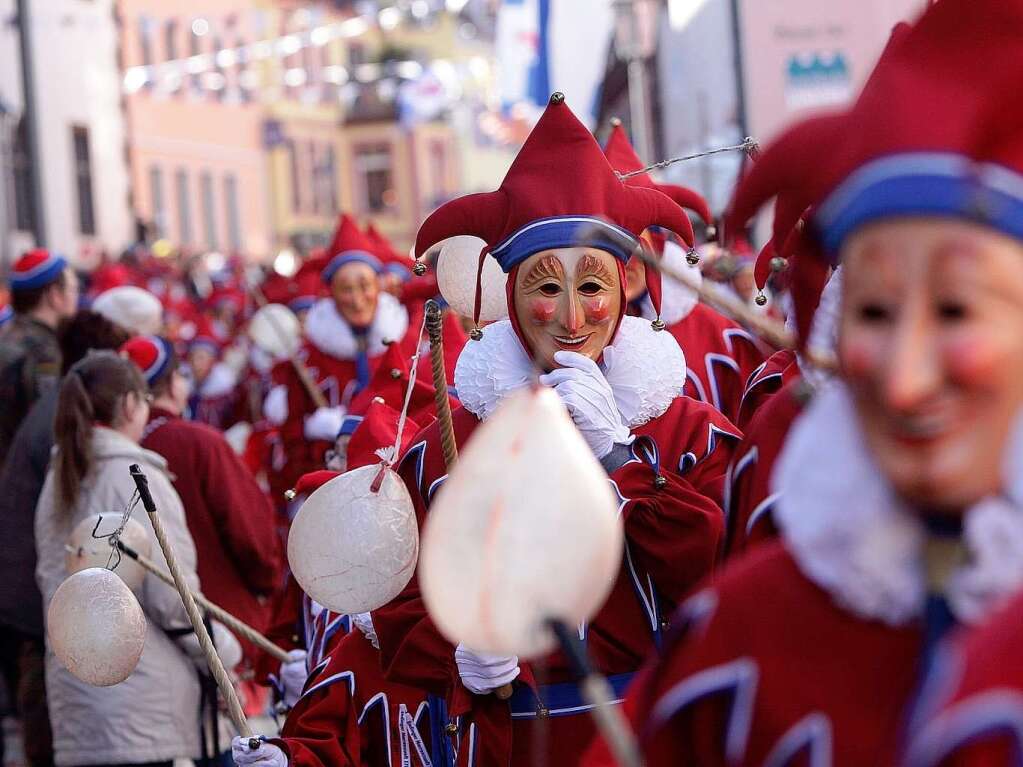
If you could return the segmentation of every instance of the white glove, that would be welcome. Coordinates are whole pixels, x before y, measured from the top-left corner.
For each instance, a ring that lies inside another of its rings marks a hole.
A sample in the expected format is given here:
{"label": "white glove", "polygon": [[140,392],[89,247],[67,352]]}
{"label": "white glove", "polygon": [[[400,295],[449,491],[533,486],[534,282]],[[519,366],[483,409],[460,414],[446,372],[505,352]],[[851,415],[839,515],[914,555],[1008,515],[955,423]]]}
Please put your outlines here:
{"label": "white glove", "polygon": [[282,698],[285,705],[289,708],[294,707],[301,695],[308,677],[307,660],[307,655],[304,650],[296,649],[288,653],[289,660],[281,664],[279,675],[282,691]]}
{"label": "white glove", "polygon": [[566,406],[573,420],[598,459],[603,458],[611,452],[615,444],[631,444],[633,438],[618,409],[611,386],[596,363],[587,357],[576,352],[560,351],[554,354],[554,361],[563,366],[539,377],[540,383],[554,388]]}
{"label": "white glove", "polygon": [[289,763],[287,756],[278,746],[265,742],[261,742],[258,748],[254,750],[249,748],[249,737],[235,736],[232,741],[232,757],[235,765],[242,767],[250,766],[261,767],[287,767]]}
{"label": "white glove", "polygon": [[346,411],[343,406],[319,408],[312,414],[306,417],[304,425],[304,436],[310,440],[324,440],[332,442],[336,440],[337,435],[340,430]]}
{"label": "white glove", "polygon": [[460,644],[455,651],[455,660],[463,685],[474,694],[487,694],[503,686],[511,683],[519,674],[518,658],[514,656],[500,656],[478,653]]}
{"label": "white glove", "polygon": [[289,413],[288,402],[288,393],[287,386],[283,384],[279,384],[271,388],[264,401],[263,406],[263,411],[264,415],[271,424],[278,427],[286,421]]}
{"label": "white glove", "polygon": [[361,631],[374,647],[379,650],[379,641],[369,612],[350,615],[354,626]]}

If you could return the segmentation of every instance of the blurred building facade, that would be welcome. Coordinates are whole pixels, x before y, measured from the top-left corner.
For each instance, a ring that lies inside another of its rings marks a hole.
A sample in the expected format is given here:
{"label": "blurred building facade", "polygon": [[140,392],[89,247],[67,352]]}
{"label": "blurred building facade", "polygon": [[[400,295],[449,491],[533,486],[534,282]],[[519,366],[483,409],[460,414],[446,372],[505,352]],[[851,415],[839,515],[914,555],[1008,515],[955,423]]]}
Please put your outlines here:
{"label": "blurred building facade", "polygon": [[491,74],[491,48],[485,33],[460,14],[448,12],[444,2],[398,5],[288,0],[184,0],[170,4],[156,0],[121,0],[124,62],[134,207],[139,218],[152,224],[152,235],[190,248],[238,251],[261,260],[284,248],[308,249],[328,241],[340,209],[372,222],[403,247],[410,244],[420,221],[432,208],[466,188],[461,168],[491,164],[485,145],[458,131],[458,124],[472,131],[475,119],[464,112],[484,104]]}
{"label": "blurred building facade", "polygon": [[[652,126],[652,157],[642,158],[649,162],[739,143],[748,135],[765,144],[786,125],[813,111],[852,101],[873,67],[895,22],[912,19],[926,6],[926,0],[864,0],[858,3],[812,0],[631,0],[631,9],[639,16],[640,50],[648,77],[648,117]],[[740,167],[741,153],[726,153],[674,165],[662,172],[664,179],[700,190],[718,212],[726,205]],[[599,113],[602,125],[610,116],[619,116],[629,125],[630,83],[618,34],[604,78]]]}
{"label": "blurred building facade", "polygon": [[0,215],[0,260],[4,265],[26,248],[40,243],[72,257],[88,256],[105,247],[118,249],[132,240],[132,220],[129,204],[129,179],[125,153],[125,122],[121,97],[115,0],[96,0],[86,3],[73,0],[0,0],[0,19],[7,21],[0,28]]}

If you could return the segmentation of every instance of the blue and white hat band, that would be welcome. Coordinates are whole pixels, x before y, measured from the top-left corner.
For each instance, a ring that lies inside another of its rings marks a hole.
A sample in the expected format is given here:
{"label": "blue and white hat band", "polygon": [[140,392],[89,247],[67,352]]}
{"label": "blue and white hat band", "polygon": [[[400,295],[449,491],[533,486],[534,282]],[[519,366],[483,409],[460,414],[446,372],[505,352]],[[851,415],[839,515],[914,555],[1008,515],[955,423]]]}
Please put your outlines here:
{"label": "blue and white hat band", "polygon": [[506,273],[533,254],[549,249],[585,246],[605,250],[623,262],[628,260],[638,245],[636,237],[628,231],[597,217],[581,216],[560,216],[536,220],[522,227],[492,249],[490,253],[499,263]]}
{"label": "blue and white hat band", "polygon": [[1023,175],[1004,166],[991,163],[978,163],[965,156],[953,153],[923,152],[898,154],[875,160],[852,174],[822,203],[814,217],[814,225],[829,256],[835,261],[845,239],[861,226],[878,219],[921,215],[962,218],[988,226],[1023,241]]}
{"label": "blue and white hat band", "polygon": [[368,252],[359,250],[351,250],[339,253],[332,258],[322,272],[322,278],[324,282],[329,283],[338,270],[348,264],[357,262],[366,264],[372,268],[377,274],[381,273],[383,267],[378,259]]}
{"label": "blue and white hat band", "polygon": [[13,290],[30,290],[40,288],[54,282],[67,265],[66,259],[61,255],[51,252],[48,257],[29,269],[22,270],[14,269],[10,275],[10,285]]}

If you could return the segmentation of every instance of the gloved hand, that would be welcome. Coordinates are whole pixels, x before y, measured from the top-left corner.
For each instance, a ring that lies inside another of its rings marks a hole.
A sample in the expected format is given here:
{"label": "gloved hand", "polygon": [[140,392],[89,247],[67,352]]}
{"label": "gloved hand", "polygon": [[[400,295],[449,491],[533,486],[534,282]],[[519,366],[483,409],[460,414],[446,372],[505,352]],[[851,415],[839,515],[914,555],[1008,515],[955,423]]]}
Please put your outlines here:
{"label": "gloved hand", "polygon": [[514,656],[507,657],[478,653],[460,644],[455,651],[455,658],[460,678],[464,686],[475,694],[487,694],[503,686],[511,683],[519,674],[518,658]]}
{"label": "gloved hand", "polygon": [[308,677],[306,654],[305,650],[295,649],[288,653],[289,660],[282,663],[279,675],[281,686],[282,700],[289,709],[295,705],[301,696],[303,689]]}
{"label": "gloved hand", "polygon": [[563,366],[539,377],[540,383],[554,388],[566,406],[573,420],[598,459],[603,458],[610,453],[616,444],[630,445],[633,438],[618,409],[611,386],[596,363],[587,357],[576,352],[560,351],[554,354],[554,361]]}
{"label": "gloved hand", "polygon": [[307,439],[314,440],[324,440],[333,442],[336,438],[342,424],[346,411],[344,407],[338,406],[334,407],[319,408],[312,414],[306,417],[304,425],[304,434]]}
{"label": "gloved hand", "polygon": [[271,388],[264,401],[263,406],[263,414],[272,425],[277,426],[281,425],[287,420],[289,412],[288,401],[288,393],[287,386],[283,384],[279,384]]}
{"label": "gloved hand", "polygon": [[374,647],[379,650],[379,641],[369,612],[350,615],[352,622],[357,629],[362,632]]}
{"label": "gloved hand", "polygon": [[289,763],[287,756],[277,745],[261,741],[259,748],[254,750],[249,748],[249,738],[237,736],[232,739],[232,756],[234,763],[240,767],[252,766],[257,767],[287,767]]}

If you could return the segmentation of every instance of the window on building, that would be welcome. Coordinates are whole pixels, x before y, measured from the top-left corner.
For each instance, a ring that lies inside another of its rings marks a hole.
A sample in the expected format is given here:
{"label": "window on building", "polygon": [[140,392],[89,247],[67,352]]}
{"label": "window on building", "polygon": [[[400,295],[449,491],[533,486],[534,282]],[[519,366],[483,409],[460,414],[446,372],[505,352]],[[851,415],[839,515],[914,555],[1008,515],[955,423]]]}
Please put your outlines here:
{"label": "window on building", "polygon": [[322,170],[320,166],[318,155],[318,147],[316,141],[309,141],[307,145],[307,167],[311,172],[312,192],[311,199],[307,200],[308,206],[307,211],[311,214],[318,214],[322,212],[322,206],[324,199],[322,184]]}
{"label": "window on building", "polygon": [[[201,41],[200,36],[196,33],[194,23],[190,31],[189,42],[189,56],[197,56],[201,54]],[[198,95],[203,93],[201,74],[192,74],[190,78],[190,82],[191,90]]]}
{"label": "window on building", "polygon": [[[150,66],[154,63],[153,50],[153,30],[155,23],[150,17],[144,15],[139,17],[138,21],[139,51],[142,66]],[[149,77],[144,87],[148,90],[152,88],[153,84],[153,78]]]}
{"label": "window on building", "polygon": [[190,245],[193,239],[192,230],[191,207],[191,197],[189,191],[189,180],[187,171],[182,167],[175,173],[175,181],[177,201],[178,225],[178,233],[179,245],[184,246]]}
{"label": "window on building", "polygon": [[302,196],[301,192],[302,182],[302,176],[300,170],[300,161],[295,143],[292,139],[287,139],[286,144],[288,152],[290,164],[291,188],[291,197],[292,211],[296,214],[301,213],[302,209]]}
{"label": "window on building", "polygon": [[149,180],[151,207],[152,222],[155,229],[157,238],[161,239],[167,237],[166,207],[163,184],[163,176],[162,169],[158,166],[154,165],[149,168]]}
{"label": "window on building", "polygon": [[392,149],[390,144],[383,143],[360,146],[356,150],[356,170],[362,181],[365,212],[378,213],[394,207],[396,200],[396,193],[393,187],[393,166]]}
{"label": "window on building", "polygon": [[205,241],[207,246],[215,251],[219,246],[217,232],[216,209],[214,197],[213,178],[209,172],[203,172],[200,176],[200,188],[203,213]]}
{"label": "window on building", "polygon": [[241,250],[241,227],[239,211],[237,179],[234,174],[226,174],[223,182],[224,194],[224,204],[227,226],[228,243],[231,250],[236,252]]}
{"label": "window on building", "polygon": [[333,145],[328,144],[326,152],[325,165],[324,173],[326,178],[328,208],[327,213],[332,216],[339,209],[338,194],[336,153]]}
{"label": "window on building", "polygon": [[19,121],[14,131],[11,162],[12,167],[15,228],[20,231],[33,232],[36,226],[36,213],[33,186],[31,148],[29,142],[27,119],[23,116]]}
{"label": "window on building", "polygon": [[[179,54],[177,42],[178,28],[176,20],[170,19],[165,22],[164,27],[164,60],[169,62],[177,59]],[[172,79],[169,78],[164,81],[171,92],[179,92],[181,83],[180,78],[176,76]]]}
{"label": "window on building", "polygon": [[96,235],[95,213],[92,184],[92,175],[88,129],[83,126],[72,126],[72,134],[75,182],[77,195],[79,232],[84,235]]}

